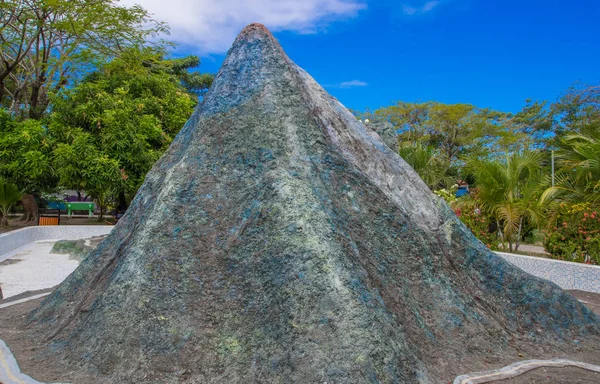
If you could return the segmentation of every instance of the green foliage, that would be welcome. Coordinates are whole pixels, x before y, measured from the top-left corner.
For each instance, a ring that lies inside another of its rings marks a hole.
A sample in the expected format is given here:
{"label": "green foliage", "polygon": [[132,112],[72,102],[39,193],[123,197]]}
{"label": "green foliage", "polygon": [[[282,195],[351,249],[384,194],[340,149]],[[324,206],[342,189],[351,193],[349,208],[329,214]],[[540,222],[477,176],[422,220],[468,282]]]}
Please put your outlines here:
{"label": "green foliage", "polygon": [[593,264],[600,264],[600,216],[597,211],[592,208],[589,203],[583,203],[570,205],[561,204],[561,212],[558,217],[558,223],[556,227],[550,229],[549,233],[545,239],[544,244],[546,251],[554,258],[569,261],[583,262]]}
{"label": "green foliage", "polygon": [[538,152],[525,152],[509,155],[502,159],[478,159],[474,158],[467,161],[466,170],[475,176],[482,212],[494,218],[500,230],[499,234],[502,241],[508,243],[509,250],[517,249],[522,238],[524,226],[527,220],[534,224],[539,222],[541,210],[538,200],[542,190],[543,176],[541,165],[542,154]]}
{"label": "green foliage", "polygon": [[438,189],[433,191],[437,196],[442,198],[449,206],[453,206],[453,205],[458,199],[456,196],[458,185],[454,184],[456,185],[452,185],[449,189],[444,188]]}
{"label": "green foliage", "polygon": [[0,211],[2,215],[0,219],[0,226],[4,226],[8,225],[7,217],[12,205],[21,199],[21,192],[15,184],[7,182],[1,179],[0,180]]}
{"label": "green foliage", "polygon": [[441,189],[434,191],[435,194],[445,200],[448,205],[453,208],[455,213],[460,219],[472,232],[472,233],[490,249],[497,250],[500,240],[498,233],[494,228],[498,228],[494,217],[485,214],[482,209],[484,204],[480,200],[477,188],[471,190],[469,195],[459,198],[456,197],[458,185],[454,185],[449,189]]}
{"label": "green foliage", "polygon": [[165,72],[173,75],[180,79],[183,86],[189,93],[198,95],[199,96],[205,93],[209,89],[212,84],[214,77],[212,74],[208,74],[197,71],[191,71],[189,70],[200,66],[200,59],[196,56],[191,55],[186,57],[161,61],[157,60],[162,64]]}
{"label": "green foliage", "polygon": [[481,158],[492,157],[503,157],[507,152],[511,153],[542,148],[547,145],[549,135],[552,131],[552,115],[544,102],[533,102],[529,100],[520,112],[513,114],[478,108],[469,104],[444,104],[435,102],[417,103],[399,102],[393,105],[377,110],[373,113],[369,111],[360,114],[364,118],[388,120],[399,131],[399,142],[404,143],[420,143],[424,146],[431,146],[437,149],[449,159],[453,165],[462,165],[462,158],[476,156]]}
{"label": "green foliage", "polygon": [[496,142],[498,151],[518,152],[528,150],[537,150],[547,148],[552,136],[553,126],[553,116],[549,109],[547,101],[536,101],[526,100],[526,103],[522,110],[513,115],[509,114],[504,122],[506,129],[502,130]]}
{"label": "green foliage", "polygon": [[192,113],[196,100],[181,84],[181,80],[173,71],[173,62],[163,59],[160,53],[153,50],[138,51],[134,50],[126,52],[89,76],[75,88],[65,91],[63,96],[56,99],[50,118],[49,131],[58,143],[54,162],[61,186],[66,188],[85,189],[93,192],[100,198],[110,191],[114,193],[125,192],[132,197],[143,181],[146,174],[166,149]]}
{"label": "green foliage", "polygon": [[480,200],[476,189],[472,190],[469,198],[462,198],[460,202],[456,201],[453,205],[455,208],[455,212],[462,222],[472,231],[474,235],[490,249],[497,250],[500,242],[500,238],[497,230],[489,230],[492,228],[496,228],[495,218],[492,216],[486,215],[481,208],[484,204]]}
{"label": "green foliage", "polygon": [[399,140],[407,143],[421,142],[425,144],[428,142],[430,128],[428,124],[429,112],[430,103],[415,103],[397,102],[396,104],[376,110],[373,114],[379,118],[386,119],[395,126],[399,133]]}
{"label": "green foliage", "polygon": [[559,148],[556,152],[557,165],[560,169],[556,176],[556,185],[547,189],[542,196],[542,201],[548,204],[554,217],[559,210],[561,203],[573,204],[579,202],[588,202],[594,208],[600,208],[600,130],[596,131],[591,131],[587,134],[573,134],[562,137],[558,142]]}
{"label": "green foliage", "polygon": [[0,110],[0,176],[10,182],[17,184],[20,189],[29,192],[50,189],[55,182],[51,158],[53,143],[40,121],[34,120],[16,121],[6,110]]}
{"label": "green foliage", "polygon": [[486,138],[498,131],[498,121],[506,116],[504,114],[486,109],[481,109],[469,104],[444,104],[435,102],[419,103],[410,103],[398,102],[397,104],[374,111],[375,115],[391,122],[398,131],[400,143],[420,143],[424,146],[437,148],[450,162],[455,163],[460,157],[476,152],[480,152],[486,143]]}
{"label": "green foliage", "polygon": [[600,85],[580,85],[571,87],[556,103],[552,105],[552,114],[555,120],[555,125],[554,129],[555,137],[558,140],[567,135],[579,135],[588,136],[596,134],[600,131]]}
{"label": "green foliage", "polygon": [[419,175],[428,186],[433,190],[441,188],[447,188],[454,184],[457,176],[453,174],[450,163],[447,157],[431,146],[427,147],[418,142],[413,144],[404,144],[399,149],[399,154]]}
{"label": "green foliage", "polygon": [[[52,96],[102,63],[120,54],[125,49],[138,48],[148,45],[148,39],[157,33],[167,31],[166,25],[155,21],[150,17],[149,13],[139,6],[127,7],[120,6],[116,0],[33,0],[29,1],[15,0],[5,0],[0,3],[0,105],[9,110],[14,114],[38,119],[44,115],[50,103]],[[162,41],[153,44],[163,45]]]}

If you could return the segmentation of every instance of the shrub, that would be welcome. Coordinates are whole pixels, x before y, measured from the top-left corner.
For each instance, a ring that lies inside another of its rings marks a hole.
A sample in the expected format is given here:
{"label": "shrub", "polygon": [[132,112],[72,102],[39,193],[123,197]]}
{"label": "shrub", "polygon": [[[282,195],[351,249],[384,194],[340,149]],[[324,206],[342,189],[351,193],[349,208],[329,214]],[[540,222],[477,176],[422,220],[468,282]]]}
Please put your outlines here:
{"label": "shrub", "polygon": [[460,219],[473,233],[473,234],[489,248],[497,251],[500,240],[496,230],[495,229],[495,223],[488,217],[482,213],[480,209],[473,204],[462,204],[460,208],[456,208],[455,212]]}
{"label": "shrub", "polygon": [[21,199],[21,193],[16,185],[5,181],[0,178],[0,215],[1,213],[0,222],[0,226],[8,226],[8,214],[12,205]]}
{"label": "shrub", "polygon": [[557,226],[551,229],[545,239],[544,244],[546,250],[552,258],[569,261],[584,262],[590,264],[600,264],[600,215],[587,203],[570,205],[563,204],[558,219]]}

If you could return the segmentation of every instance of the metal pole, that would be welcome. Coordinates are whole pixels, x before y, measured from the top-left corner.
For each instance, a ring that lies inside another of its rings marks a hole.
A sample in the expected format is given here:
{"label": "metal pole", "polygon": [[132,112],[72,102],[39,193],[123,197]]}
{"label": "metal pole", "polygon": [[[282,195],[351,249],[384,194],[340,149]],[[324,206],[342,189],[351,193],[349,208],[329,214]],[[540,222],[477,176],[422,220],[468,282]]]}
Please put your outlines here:
{"label": "metal pole", "polygon": [[551,155],[551,164],[552,172],[551,170],[552,178],[552,187],[556,186],[555,185],[555,172],[554,155],[554,150],[552,150]]}

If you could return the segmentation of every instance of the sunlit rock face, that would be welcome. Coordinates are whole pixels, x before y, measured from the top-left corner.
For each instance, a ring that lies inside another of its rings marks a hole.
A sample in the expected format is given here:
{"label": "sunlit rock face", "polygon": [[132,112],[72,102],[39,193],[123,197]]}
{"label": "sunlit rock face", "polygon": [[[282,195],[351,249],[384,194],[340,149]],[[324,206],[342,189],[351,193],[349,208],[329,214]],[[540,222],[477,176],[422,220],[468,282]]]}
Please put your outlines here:
{"label": "sunlit rock face", "polygon": [[369,128],[375,131],[386,145],[395,152],[398,152],[399,148],[399,139],[394,126],[390,122],[386,121],[378,121],[376,122],[371,122],[367,123]]}
{"label": "sunlit rock face", "polygon": [[233,45],[206,98],[147,177],[130,208],[113,231],[31,317],[33,329],[48,340],[48,348],[64,357],[66,366],[98,373],[111,383],[135,383],[447,383],[456,374],[486,367],[485,362],[513,362],[522,350],[570,350],[573,338],[597,340],[599,318],[556,286],[526,274],[495,256],[469,232],[443,202],[433,195],[415,172],[370,129],[360,122],[287,57],[273,36],[262,26],[254,23],[243,30]]}

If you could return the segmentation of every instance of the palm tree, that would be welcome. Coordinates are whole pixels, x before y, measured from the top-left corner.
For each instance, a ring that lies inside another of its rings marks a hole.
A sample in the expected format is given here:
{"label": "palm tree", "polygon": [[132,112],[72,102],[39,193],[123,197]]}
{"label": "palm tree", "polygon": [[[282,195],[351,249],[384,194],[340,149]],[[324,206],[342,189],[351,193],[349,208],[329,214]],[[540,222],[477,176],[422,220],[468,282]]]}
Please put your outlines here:
{"label": "palm tree", "polygon": [[560,168],[556,178],[557,182],[555,186],[547,189],[541,197],[542,203],[547,203],[556,208],[562,203],[574,203],[587,202],[593,207],[600,207],[600,131],[591,131],[586,134],[566,135],[559,143],[560,148],[557,152],[557,162]]}
{"label": "palm tree", "polygon": [[2,215],[0,222],[0,226],[8,226],[8,214],[11,207],[15,203],[21,199],[21,193],[16,185],[2,180],[0,180],[0,211]]}
{"label": "palm tree", "polygon": [[466,171],[474,175],[482,207],[490,216],[494,217],[503,243],[507,242],[509,251],[518,250],[520,243],[524,221],[528,220],[532,223],[537,223],[540,218],[540,207],[537,203],[540,194],[543,177],[541,170],[542,155],[538,152],[524,152],[508,155],[503,159],[468,159],[466,165]]}
{"label": "palm tree", "polygon": [[433,190],[441,188],[447,188],[455,184],[456,177],[451,174],[451,165],[449,160],[432,147],[418,143],[405,143],[400,145],[399,154],[419,175],[428,186]]}

